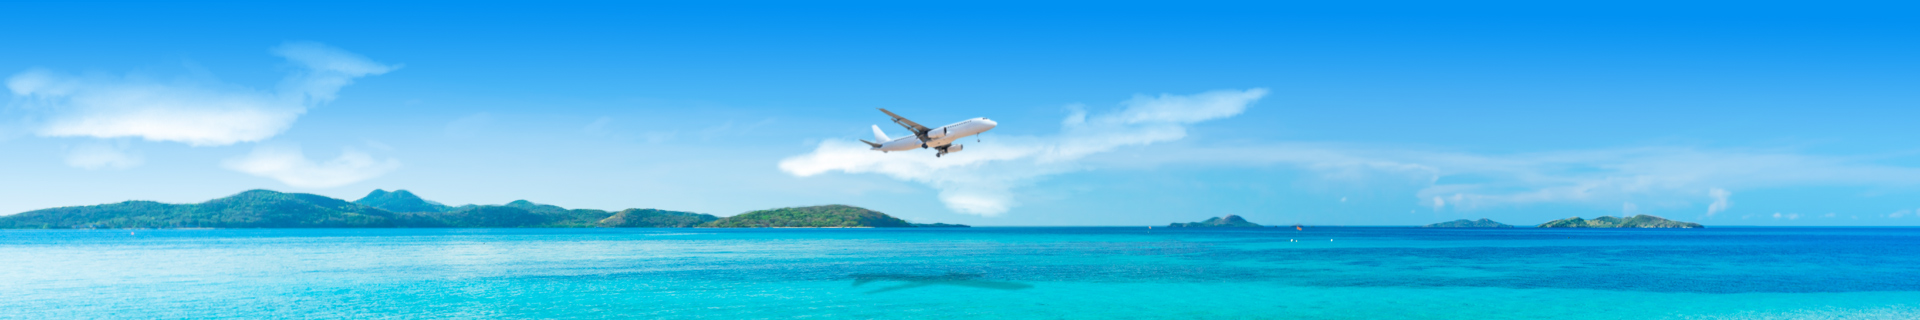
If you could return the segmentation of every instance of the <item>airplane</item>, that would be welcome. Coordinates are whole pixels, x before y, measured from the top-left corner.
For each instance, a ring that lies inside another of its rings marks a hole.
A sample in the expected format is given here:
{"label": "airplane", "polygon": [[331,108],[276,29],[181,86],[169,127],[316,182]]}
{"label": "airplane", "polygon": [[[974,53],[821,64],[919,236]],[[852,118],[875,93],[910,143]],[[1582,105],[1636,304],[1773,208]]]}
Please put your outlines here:
{"label": "airplane", "polygon": [[963,151],[964,146],[952,143],[958,139],[982,133],[997,127],[997,122],[984,118],[975,118],[936,128],[928,128],[880,107],[880,111],[892,117],[892,121],[912,131],[914,135],[897,138],[890,138],[875,124],[872,128],[874,134],[880,142],[860,141],[869,145],[875,150],[885,152],[910,150],[918,148],[932,148],[938,150],[937,157],[950,153]]}

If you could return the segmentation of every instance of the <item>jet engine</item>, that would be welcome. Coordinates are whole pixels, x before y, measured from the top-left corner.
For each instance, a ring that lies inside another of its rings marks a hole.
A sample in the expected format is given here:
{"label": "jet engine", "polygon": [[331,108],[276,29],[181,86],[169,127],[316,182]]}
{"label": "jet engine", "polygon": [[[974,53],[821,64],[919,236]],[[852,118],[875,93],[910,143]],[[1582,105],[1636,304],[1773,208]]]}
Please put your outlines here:
{"label": "jet engine", "polygon": [[945,146],[939,147],[939,151],[940,152],[936,153],[936,157],[944,156],[945,154],[957,152],[964,150],[964,145],[954,144],[950,144]]}
{"label": "jet engine", "polygon": [[928,131],[926,135],[930,140],[937,139],[944,137],[949,134],[949,129],[944,127],[940,128],[932,129]]}

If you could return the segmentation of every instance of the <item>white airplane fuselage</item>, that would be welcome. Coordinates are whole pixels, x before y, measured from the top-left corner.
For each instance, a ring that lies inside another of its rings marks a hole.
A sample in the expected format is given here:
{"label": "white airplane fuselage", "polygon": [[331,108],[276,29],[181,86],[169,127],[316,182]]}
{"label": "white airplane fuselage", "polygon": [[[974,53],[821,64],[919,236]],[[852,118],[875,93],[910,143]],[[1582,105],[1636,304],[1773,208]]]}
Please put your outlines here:
{"label": "white airplane fuselage", "polygon": [[997,126],[997,122],[984,118],[975,118],[936,128],[931,128],[926,135],[929,140],[925,141],[914,135],[910,135],[882,142],[872,150],[887,151],[903,151],[924,148],[934,148],[948,146],[958,139],[979,134],[992,129]]}

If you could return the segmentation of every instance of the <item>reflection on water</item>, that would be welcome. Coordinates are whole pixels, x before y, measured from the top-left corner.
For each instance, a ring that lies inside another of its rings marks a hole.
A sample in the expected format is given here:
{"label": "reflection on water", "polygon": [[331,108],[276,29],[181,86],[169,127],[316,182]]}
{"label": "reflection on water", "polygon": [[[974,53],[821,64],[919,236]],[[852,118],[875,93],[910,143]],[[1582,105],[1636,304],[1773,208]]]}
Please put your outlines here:
{"label": "reflection on water", "polygon": [[901,282],[901,284],[865,292],[869,294],[938,285],[1004,290],[1018,290],[1034,287],[1028,284],[1013,282],[982,280],[978,279],[984,274],[971,274],[950,272],[943,275],[924,275],[885,273],[866,273],[849,275],[854,279],[852,286],[860,286],[873,282]]}

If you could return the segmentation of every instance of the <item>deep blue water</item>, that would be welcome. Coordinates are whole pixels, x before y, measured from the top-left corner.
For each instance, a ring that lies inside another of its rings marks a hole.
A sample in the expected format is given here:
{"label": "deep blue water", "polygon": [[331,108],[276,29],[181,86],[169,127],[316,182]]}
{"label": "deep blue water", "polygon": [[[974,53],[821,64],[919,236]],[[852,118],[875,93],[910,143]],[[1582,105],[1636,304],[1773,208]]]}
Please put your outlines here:
{"label": "deep blue water", "polygon": [[712,318],[1151,319],[1155,318],[1444,319],[1920,319],[1920,228],[1763,228],[1651,229],[1451,229],[1377,228],[1148,229],[1130,228],[800,229],[349,229],[0,231],[0,319],[201,318]]}

